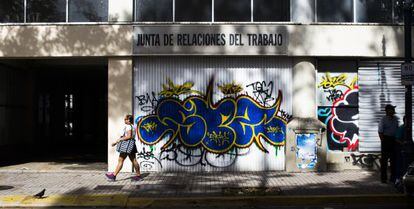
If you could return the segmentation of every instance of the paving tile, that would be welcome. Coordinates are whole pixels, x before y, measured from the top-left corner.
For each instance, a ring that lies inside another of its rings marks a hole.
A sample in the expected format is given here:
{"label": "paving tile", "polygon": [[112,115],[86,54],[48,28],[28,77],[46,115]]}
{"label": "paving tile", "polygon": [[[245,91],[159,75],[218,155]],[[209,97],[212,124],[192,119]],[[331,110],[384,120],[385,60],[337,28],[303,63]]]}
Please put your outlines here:
{"label": "paving tile", "polygon": [[[150,173],[140,182],[134,182],[130,181],[131,174],[119,174],[119,181],[109,183],[101,173],[73,172],[69,173],[61,172],[52,173],[42,172],[0,172],[0,185],[5,186],[9,185],[14,187],[6,190],[7,187],[0,187],[0,195],[32,195],[46,187],[47,195],[102,194],[127,194],[135,196],[168,197],[195,196],[205,196],[221,194],[224,188],[265,187],[277,187],[281,189],[285,195],[342,194],[396,194],[397,192],[392,186],[380,183],[378,173],[367,171],[350,171],[318,173],[289,173],[278,171],[274,172],[208,172],[186,173]],[[122,189],[95,190],[94,188],[99,185],[117,188],[122,185]],[[152,189],[143,190],[136,187],[140,185],[153,185]]]}

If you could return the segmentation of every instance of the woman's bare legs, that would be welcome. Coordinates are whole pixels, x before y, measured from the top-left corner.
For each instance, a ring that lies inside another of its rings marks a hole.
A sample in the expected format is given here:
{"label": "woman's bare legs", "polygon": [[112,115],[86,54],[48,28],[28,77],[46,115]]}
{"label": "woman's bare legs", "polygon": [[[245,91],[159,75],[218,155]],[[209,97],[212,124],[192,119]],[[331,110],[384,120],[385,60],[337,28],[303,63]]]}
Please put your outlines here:
{"label": "woman's bare legs", "polygon": [[117,175],[121,170],[123,166],[124,160],[126,159],[126,155],[122,153],[119,155],[118,162],[118,163],[116,168],[114,172],[114,175],[117,176]]}
{"label": "woman's bare legs", "polygon": [[142,175],[140,173],[140,168],[136,158],[135,157],[135,153],[129,155],[129,159],[130,159],[133,165],[136,172],[137,177],[138,176]]}

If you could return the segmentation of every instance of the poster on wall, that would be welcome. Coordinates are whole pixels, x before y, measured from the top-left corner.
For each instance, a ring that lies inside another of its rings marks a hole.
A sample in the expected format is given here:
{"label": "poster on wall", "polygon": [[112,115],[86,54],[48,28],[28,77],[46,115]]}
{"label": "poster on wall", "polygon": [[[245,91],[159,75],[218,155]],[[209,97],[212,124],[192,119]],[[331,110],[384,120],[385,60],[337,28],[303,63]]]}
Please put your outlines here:
{"label": "poster on wall", "polygon": [[318,73],[317,80],[318,113],[318,119],[327,125],[327,136],[328,148],[329,150],[352,151],[357,151],[359,140],[359,130],[358,121],[359,117],[358,100],[358,78],[357,73],[334,73],[325,72],[321,73]]}
{"label": "poster on wall", "polygon": [[134,104],[138,142],[138,160],[144,170],[162,171],[169,170],[190,170],[199,171],[208,170],[284,170],[284,146],[286,138],[286,124],[290,118],[291,104],[290,89],[283,88],[290,85],[290,73],[289,68],[257,68],[234,66],[230,67],[224,66],[207,67],[204,63],[191,65],[183,58],[174,58],[174,62],[167,64],[169,60],[158,62],[157,58],[141,58],[135,68],[134,90],[135,98]]}
{"label": "poster on wall", "polygon": [[296,137],[296,145],[297,143],[296,152],[296,164],[298,168],[303,169],[313,169],[315,166],[317,162],[317,145],[316,134],[312,133],[313,134],[297,134]]}

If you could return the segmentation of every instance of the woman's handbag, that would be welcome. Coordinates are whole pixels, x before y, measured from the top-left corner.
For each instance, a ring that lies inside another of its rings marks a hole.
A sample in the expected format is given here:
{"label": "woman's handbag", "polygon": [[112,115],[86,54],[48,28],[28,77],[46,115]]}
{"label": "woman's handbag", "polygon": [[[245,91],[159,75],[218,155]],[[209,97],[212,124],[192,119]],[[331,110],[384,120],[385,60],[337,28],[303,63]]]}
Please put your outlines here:
{"label": "woman's handbag", "polygon": [[[135,146],[135,140],[134,138],[130,138],[132,139],[124,140],[120,141],[117,145],[116,150],[117,151],[121,153],[125,153],[130,154],[133,150]],[[133,127],[131,126],[132,131],[134,131]]]}
{"label": "woman's handbag", "polygon": [[126,153],[130,154],[132,152],[135,145],[135,141],[134,139],[130,139],[128,140],[124,140],[118,143],[116,149],[118,152],[122,153]]}

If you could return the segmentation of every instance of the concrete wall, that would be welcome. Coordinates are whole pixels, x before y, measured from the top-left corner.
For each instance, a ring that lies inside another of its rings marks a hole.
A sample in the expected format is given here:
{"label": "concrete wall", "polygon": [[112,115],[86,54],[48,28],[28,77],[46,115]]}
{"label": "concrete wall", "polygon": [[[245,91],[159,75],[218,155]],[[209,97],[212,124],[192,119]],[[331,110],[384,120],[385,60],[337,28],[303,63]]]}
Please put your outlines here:
{"label": "concrete wall", "polygon": [[368,25],[293,25],[288,27],[290,36],[289,42],[289,55],[294,56],[320,56],[369,57],[403,57],[404,53],[404,34],[402,26],[390,26]]}
{"label": "concrete wall", "polygon": [[132,51],[132,27],[124,25],[34,25],[18,26],[4,25],[0,27],[0,58],[23,57],[27,58],[38,57],[66,57],[89,56],[115,56],[130,55]]}
{"label": "concrete wall", "polygon": [[[108,61],[108,170],[113,172],[117,164],[118,156],[119,156],[114,147],[111,146],[111,143],[119,138],[124,124],[124,118],[126,114],[132,114],[133,109],[132,102],[133,89],[132,80],[133,71],[132,60],[131,58],[110,58]],[[132,165],[129,160],[126,160],[122,171],[131,171]]]}

